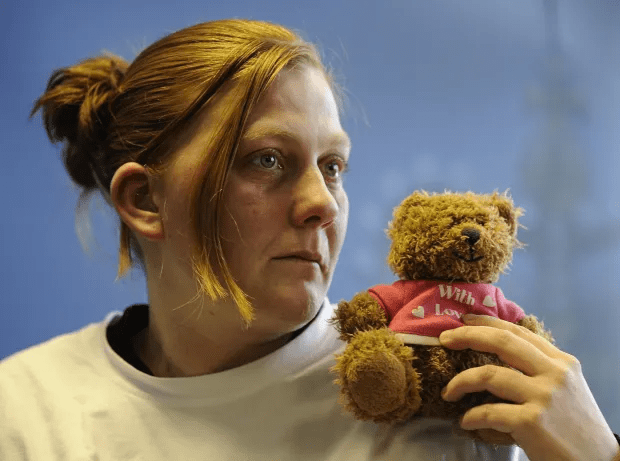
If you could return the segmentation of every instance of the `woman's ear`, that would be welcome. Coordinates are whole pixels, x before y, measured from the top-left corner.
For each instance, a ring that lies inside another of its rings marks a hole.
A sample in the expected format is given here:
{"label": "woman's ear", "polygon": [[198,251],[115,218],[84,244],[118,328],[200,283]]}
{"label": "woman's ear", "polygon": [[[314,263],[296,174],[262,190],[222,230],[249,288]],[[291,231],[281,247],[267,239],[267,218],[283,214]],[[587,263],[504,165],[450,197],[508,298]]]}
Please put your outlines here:
{"label": "woman's ear", "polygon": [[145,167],[135,162],[129,162],[120,166],[113,176],[110,187],[110,197],[118,213],[125,224],[138,236],[142,236],[149,240],[159,240],[164,238],[164,231],[162,217],[156,204],[157,198],[149,175]]}

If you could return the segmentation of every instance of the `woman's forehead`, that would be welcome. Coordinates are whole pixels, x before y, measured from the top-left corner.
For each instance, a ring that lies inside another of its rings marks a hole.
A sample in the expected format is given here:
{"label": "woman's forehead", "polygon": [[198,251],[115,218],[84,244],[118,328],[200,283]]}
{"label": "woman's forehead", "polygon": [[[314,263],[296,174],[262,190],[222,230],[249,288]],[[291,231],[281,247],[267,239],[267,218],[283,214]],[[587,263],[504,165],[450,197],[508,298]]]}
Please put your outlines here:
{"label": "woman's forehead", "polygon": [[307,129],[313,129],[325,140],[332,144],[337,144],[345,148],[350,148],[350,141],[348,136],[341,127],[338,109],[332,90],[322,71],[309,66],[305,66],[301,68],[287,69],[282,71],[255,107],[249,117],[243,137],[243,141],[252,141],[264,138],[282,138],[289,139],[298,137],[300,131]]}
{"label": "woman's forehead", "polygon": [[[301,65],[290,69],[284,68],[256,104],[250,113],[240,141],[245,143],[268,138],[303,143],[303,132],[313,126],[322,146],[340,151],[349,152],[351,143],[349,137],[340,124],[339,113],[329,83],[321,70],[309,65]],[[231,81],[224,85],[200,110],[186,128],[175,147],[175,162],[190,155],[194,157],[210,151],[217,132],[222,126],[222,122],[229,119],[229,115],[242,103],[245,91],[242,84]]]}

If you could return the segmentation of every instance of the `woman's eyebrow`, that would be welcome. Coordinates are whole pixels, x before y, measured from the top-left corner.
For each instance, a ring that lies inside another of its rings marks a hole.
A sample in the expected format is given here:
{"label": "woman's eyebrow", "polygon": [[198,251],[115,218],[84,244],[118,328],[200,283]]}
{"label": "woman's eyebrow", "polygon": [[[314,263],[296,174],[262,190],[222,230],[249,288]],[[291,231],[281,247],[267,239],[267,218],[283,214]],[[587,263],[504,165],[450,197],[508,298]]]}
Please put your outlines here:
{"label": "woman's eyebrow", "polygon": [[[270,137],[281,138],[290,141],[299,142],[299,137],[290,131],[276,126],[262,126],[254,126],[249,129],[243,134],[242,139],[244,141],[252,141],[266,137]],[[346,150],[350,150],[351,146],[351,142],[349,137],[345,131],[339,131],[329,135],[328,143],[332,145],[337,145]]]}

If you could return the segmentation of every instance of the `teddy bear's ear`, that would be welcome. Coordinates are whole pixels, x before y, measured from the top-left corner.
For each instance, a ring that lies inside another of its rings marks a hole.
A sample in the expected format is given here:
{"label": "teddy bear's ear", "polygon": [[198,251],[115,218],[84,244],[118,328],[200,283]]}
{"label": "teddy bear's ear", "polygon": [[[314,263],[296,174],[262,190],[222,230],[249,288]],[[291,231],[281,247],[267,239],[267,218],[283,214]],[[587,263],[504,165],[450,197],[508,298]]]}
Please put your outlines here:
{"label": "teddy bear's ear", "polygon": [[429,193],[423,190],[415,191],[402,202],[402,204],[407,204],[407,206],[418,206],[426,202],[429,196]]}
{"label": "teddy bear's ear", "polygon": [[410,195],[403,200],[399,205],[394,208],[393,212],[393,216],[395,221],[399,221],[411,213],[412,208],[414,208],[426,203],[428,199],[429,195],[427,191],[421,190],[419,191],[415,191]]}
{"label": "teddy bear's ear", "polygon": [[519,225],[518,222],[518,218],[523,215],[523,208],[515,208],[514,204],[507,191],[502,194],[495,192],[493,194],[490,198],[491,203],[498,209],[500,216],[508,223],[512,235],[515,236]]}
{"label": "teddy bear's ear", "polygon": [[387,230],[387,234],[391,240],[400,232],[400,228],[406,220],[416,214],[415,210],[421,205],[425,204],[429,197],[429,195],[426,191],[420,190],[422,191],[415,191],[407,197],[397,206],[393,210],[393,218],[390,222]]}

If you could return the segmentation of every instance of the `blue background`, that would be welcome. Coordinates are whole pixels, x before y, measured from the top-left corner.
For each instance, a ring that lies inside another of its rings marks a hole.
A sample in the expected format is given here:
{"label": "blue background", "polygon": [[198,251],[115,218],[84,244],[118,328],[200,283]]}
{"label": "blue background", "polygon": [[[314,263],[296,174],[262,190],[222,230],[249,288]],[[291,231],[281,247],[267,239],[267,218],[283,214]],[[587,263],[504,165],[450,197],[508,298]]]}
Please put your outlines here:
{"label": "blue background", "polygon": [[2,158],[0,193],[4,203],[0,231],[0,358],[57,335],[103,319],[107,313],[146,299],[144,278],[138,273],[115,283],[118,238],[117,221],[102,199],[94,198],[81,231],[90,249],[85,253],[76,234],[74,211],[78,195],[59,161],[59,146],[50,146],[39,119],[27,120],[33,100],[40,95],[52,70],[107,50],[131,60],[141,49],[167,33],[200,21],[229,17],[240,17],[273,21],[300,30],[306,38],[317,43],[347,89],[349,102],[344,123],[354,143],[351,170],[346,180],[351,202],[349,233],[329,296],[334,302],[374,284],[395,280],[384,262],[389,243],[383,231],[396,204],[415,189],[490,192],[509,188],[516,203],[526,209],[520,237],[529,246],[515,255],[512,271],[499,280],[506,295],[543,319],[563,349],[577,356],[605,416],[617,433],[620,429],[620,342],[619,243],[620,193],[618,155],[620,148],[620,2],[611,0],[558,0],[556,13],[545,13],[545,0],[422,0],[208,1],[19,1],[0,2],[0,151]]}

